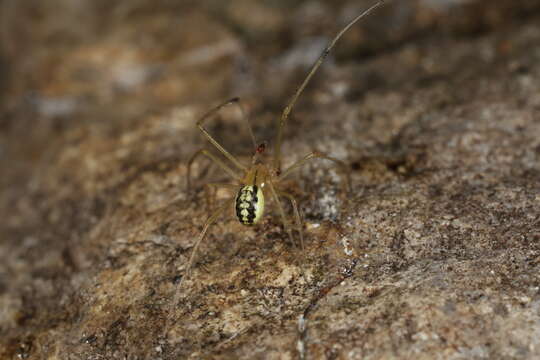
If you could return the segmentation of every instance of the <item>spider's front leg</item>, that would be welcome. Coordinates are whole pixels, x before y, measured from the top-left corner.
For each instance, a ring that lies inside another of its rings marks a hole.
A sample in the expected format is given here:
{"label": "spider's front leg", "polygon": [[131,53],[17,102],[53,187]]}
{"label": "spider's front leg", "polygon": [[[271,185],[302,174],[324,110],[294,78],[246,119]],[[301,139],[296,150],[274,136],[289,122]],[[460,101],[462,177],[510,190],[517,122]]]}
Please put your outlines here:
{"label": "spider's front leg", "polygon": [[289,175],[294,171],[298,169],[313,159],[325,159],[331,161],[337,165],[341,168],[345,175],[345,183],[347,192],[351,192],[352,188],[351,187],[350,170],[348,166],[344,162],[319,151],[313,151],[308,154],[298,161],[290,166],[285,170],[281,174],[277,180],[282,180]]}
{"label": "spider's front leg", "polygon": [[189,192],[191,185],[191,168],[193,163],[198,156],[203,155],[209,158],[234,179],[238,181],[240,180],[248,169],[230,153],[216,140],[212,137],[208,131],[204,128],[203,123],[208,119],[213,116],[226,106],[233,105],[237,105],[243,119],[246,120],[248,128],[254,147],[256,147],[256,141],[249,120],[246,116],[244,109],[240,104],[239,98],[234,98],[217,106],[206,113],[198,120],[196,125],[211,144],[234,165],[235,169],[228,166],[225,162],[221,160],[206,149],[202,149],[194,153],[188,162],[187,169],[187,189]]}
{"label": "spider's front leg", "polygon": [[198,156],[203,155],[207,157],[216,164],[230,176],[235,180],[240,181],[242,175],[240,175],[228,166],[222,161],[206,149],[201,149],[194,153],[188,162],[187,166],[186,183],[186,191],[189,192],[191,188],[191,168],[193,163]]}
{"label": "spider's front leg", "polygon": [[219,105],[201,117],[197,122],[197,126],[199,129],[212,145],[217,149],[228,159],[239,169],[246,171],[247,170],[246,166],[241,163],[220,144],[210,134],[203,126],[204,121],[215,114],[224,107],[233,104],[238,104],[239,100],[238,98],[234,98],[224,103]]}

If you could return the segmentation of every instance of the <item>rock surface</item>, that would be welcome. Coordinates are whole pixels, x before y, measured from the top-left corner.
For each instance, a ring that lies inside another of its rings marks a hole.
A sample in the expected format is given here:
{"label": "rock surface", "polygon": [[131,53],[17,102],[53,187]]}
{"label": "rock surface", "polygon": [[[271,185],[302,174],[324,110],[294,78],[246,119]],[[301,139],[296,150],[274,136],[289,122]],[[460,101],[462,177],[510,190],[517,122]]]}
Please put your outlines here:
{"label": "rock surface", "polygon": [[[540,9],[539,1],[392,1],[350,30],[309,85],[285,130],[284,161],[288,165],[315,148],[345,161],[352,171],[352,192],[344,191],[338,171],[325,161],[313,161],[286,185],[299,201],[305,224],[305,254],[290,242],[272,205],[260,225],[246,229],[229,214],[211,228],[190,276],[185,278],[186,262],[210,208],[203,184],[227,179],[203,160],[196,162],[194,188],[186,193],[186,161],[206,143],[194,124],[203,113],[225,99],[240,95],[259,139],[273,140],[276,118],[329,37],[371,3],[367,1],[182,1],[78,2],[59,0],[43,2],[8,0],[0,3],[0,169],[0,359],[298,359],[536,359],[540,357]],[[234,154],[251,155],[249,133],[236,112],[228,110],[208,123],[208,130]],[[218,201],[229,197],[227,191],[217,191]]]}

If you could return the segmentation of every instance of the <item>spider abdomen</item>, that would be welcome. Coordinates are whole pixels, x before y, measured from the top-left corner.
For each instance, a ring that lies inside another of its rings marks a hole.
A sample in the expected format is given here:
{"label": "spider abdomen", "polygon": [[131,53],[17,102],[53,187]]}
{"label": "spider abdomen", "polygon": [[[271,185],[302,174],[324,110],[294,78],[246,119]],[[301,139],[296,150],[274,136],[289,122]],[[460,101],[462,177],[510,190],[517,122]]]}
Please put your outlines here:
{"label": "spider abdomen", "polygon": [[252,225],[258,222],[263,215],[264,207],[264,196],[262,190],[257,185],[246,185],[241,187],[237,195],[235,203],[236,214],[239,221],[245,225]]}

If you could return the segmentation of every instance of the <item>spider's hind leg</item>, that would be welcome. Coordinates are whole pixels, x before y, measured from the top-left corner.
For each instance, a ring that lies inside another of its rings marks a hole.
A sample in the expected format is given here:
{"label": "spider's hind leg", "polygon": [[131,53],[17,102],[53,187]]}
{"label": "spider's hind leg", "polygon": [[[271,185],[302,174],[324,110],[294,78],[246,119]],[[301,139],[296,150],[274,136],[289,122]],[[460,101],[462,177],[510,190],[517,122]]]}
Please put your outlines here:
{"label": "spider's hind leg", "polygon": [[236,192],[238,188],[238,185],[231,184],[225,183],[207,183],[203,186],[205,187],[206,201],[207,208],[211,210],[214,208],[215,200],[216,202],[217,192],[218,188],[223,188],[228,190],[229,191]]}
{"label": "spider's hind leg", "polygon": [[178,288],[180,288],[185,279],[190,275],[193,264],[196,257],[197,251],[202,242],[206,237],[209,228],[218,218],[221,215],[226,211],[227,207],[231,206],[234,198],[228,200],[208,217],[194,245],[193,246],[191,254],[185,269],[185,272],[179,285]]}
{"label": "spider's hind leg", "polygon": [[228,200],[218,209],[209,216],[205,222],[204,226],[199,235],[192,248],[191,253],[183,275],[180,280],[179,284],[177,285],[173,299],[170,305],[169,317],[167,319],[165,328],[167,332],[171,327],[173,319],[171,314],[173,313],[179,301],[180,297],[182,293],[181,289],[186,279],[190,276],[191,272],[192,266],[196,257],[197,251],[202,242],[206,237],[208,230],[213,223],[226,211],[227,207],[231,205],[234,198],[229,200]]}

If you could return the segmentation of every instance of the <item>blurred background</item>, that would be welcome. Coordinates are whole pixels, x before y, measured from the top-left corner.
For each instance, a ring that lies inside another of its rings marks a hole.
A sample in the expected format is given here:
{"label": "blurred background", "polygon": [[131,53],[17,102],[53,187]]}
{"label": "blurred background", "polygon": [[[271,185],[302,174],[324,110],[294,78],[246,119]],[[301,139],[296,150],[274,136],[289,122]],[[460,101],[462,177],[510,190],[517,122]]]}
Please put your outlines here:
{"label": "blurred background", "polygon": [[[205,1],[173,0],[147,1],[0,0],[0,358],[69,358],[67,350],[82,358],[95,354],[110,359],[128,353],[139,358],[184,356],[211,344],[196,339],[175,347],[160,332],[167,314],[164,303],[173,286],[151,290],[163,296],[147,314],[145,334],[128,322],[114,323],[100,333],[88,314],[98,300],[92,298],[95,284],[111,281],[103,274],[131,263],[131,252],[113,239],[130,242],[130,230],[151,231],[165,218],[176,219],[162,232],[168,236],[199,228],[190,219],[204,217],[207,213],[188,204],[184,213],[174,208],[151,219],[152,214],[170,205],[169,200],[188,201],[183,189],[186,159],[205,143],[194,123],[208,108],[237,95],[248,111],[258,139],[273,140],[275,122],[286,103],[328,41],[353,17],[372,4],[374,0],[261,0]],[[460,143],[471,122],[457,123],[452,119],[466,116],[468,104],[482,110],[484,100],[538,111],[540,100],[537,90],[540,35],[540,0],[393,0],[353,27],[340,41],[301,98],[285,131],[284,156],[289,163],[315,147],[346,160],[367,190],[400,181],[415,169],[457,168],[460,175],[476,164],[459,146],[475,146],[474,135]],[[507,175],[533,182],[538,170],[533,138],[539,120],[528,118],[508,131],[517,137],[504,146],[516,149],[527,143],[518,156],[524,167],[508,169]],[[252,152],[246,127],[233,112],[226,112],[207,127],[232,153],[248,155]],[[309,220],[339,217],[326,204],[316,203],[304,210]],[[175,265],[147,273],[145,281],[159,283],[175,276]],[[179,255],[173,247],[154,258],[158,263]],[[507,160],[492,161],[481,170],[498,169]],[[139,335],[139,350],[123,351]],[[425,117],[425,113],[446,121],[442,127]],[[454,155],[443,155],[450,144],[459,148]],[[302,196],[305,202],[324,195],[311,188],[314,197]],[[448,146],[440,148],[428,139],[437,139]],[[118,303],[106,311],[125,311]],[[249,353],[240,351],[228,353],[231,358]],[[127,292],[134,284],[113,288]],[[494,136],[493,148],[505,142]],[[496,159],[484,151],[482,160]],[[117,334],[104,342],[106,332]],[[432,188],[435,197],[444,188]]]}
{"label": "blurred background", "polygon": [[[165,133],[172,135],[159,140],[160,153],[182,155],[186,152],[180,145],[190,141],[196,134],[191,117],[232,96],[240,96],[254,118],[256,130],[262,138],[270,139],[274,131],[272,123],[327,41],[356,14],[371,5],[374,1],[243,1],[132,1],[128,2],[55,0],[46,2],[5,0],[0,3],[0,70],[1,142],[0,161],[5,162],[1,185],[7,188],[28,177],[38,164],[48,165],[47,156],[56,157],[54,146],[64,146],[69,137],[77,138],[73,133],[89,131],[104,142],[139,126],[156,128],[140,131],[145,139]],[[326,83],[335,98],[327,101],[329,108],[344,100],[353,103],[375,89],[392,89],[397,92],[434,82],[443,82],[455,76],[482,71],[479,60],[494,62],[509,54],[516,41],[506,31],[534,19],[540,8],[540,2],[535,0],[502,0],[486,2],[479,0],[396,0],[390,2],[349,31],[332,53],[324,68],[333,70],[317,76],[313,82]],[[479,49],[476,54],[459,54],[453,65],[426,50],[426,46],[456,45],[489,33],[497,33],[497,48]],[[142,162],[154,157],[142,148],[150,143],[141,138],[132,141],[139,148],[134,156]],[[382,54],[396,54],[399,66],[391,60],[378,67],[371,64]],[[152,114],[169,118],[141,125]],[[309,87],[300,104],[308,105],[313,98]],[[226,129],[222,140],[238,132],[234,124]],[[234,148],[238,142],[232,140],[228,145]]]}
{"label": "blurred background", "polygon": [[[354,16],[370,5],[373,1],[207,1],[134,1],[118,3],[107,1],[5,1],[1,2],[1,34],[0,61],[3,150],[4,158],[13,159],[11,166],[19,167],[45,148],[55,145],[68,129],[91,123],[98,129],[121,133],[151,113],[163,113],[182,106],[207,108],[231,96],[240,96],[257,119],[257,127],[267,127],[266,117],[276,117],[327,41]],[[477,58],[461,59],[461,69],[449,69],[444,60],[423,52],[414,44],[456,41],[495,32],[502,38],[496,54],[477,53],[479,57],[504,55],[512,43],[504,40],[504,30],[533,18],[540,9],[540,2],[533,0],[502,0],[489,2],[470,0],[394,0],[350,30],[335,49],[326,67],[350,65],[358,78],[343,91],[343,97],[352,101],[373,89],[412,86],[411,81],[425,81],[452,76],[449,72],[474,67]],[[403,64],[380,71],[357,67],[382,54],[399,52]],[[172,152],[178,153],[178,143],[169,143]],[[316,81],[326,81],[322,73]],[[339,78],[339,69],[332,76]]]}

